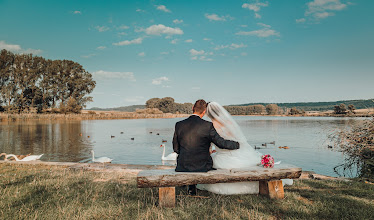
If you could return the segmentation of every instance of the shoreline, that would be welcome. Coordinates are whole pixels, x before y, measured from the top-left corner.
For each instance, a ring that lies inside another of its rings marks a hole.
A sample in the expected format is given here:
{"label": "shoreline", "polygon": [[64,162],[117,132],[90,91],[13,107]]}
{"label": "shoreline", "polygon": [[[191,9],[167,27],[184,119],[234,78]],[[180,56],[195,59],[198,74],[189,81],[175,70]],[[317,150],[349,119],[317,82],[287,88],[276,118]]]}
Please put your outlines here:
{"label": "shoreline", "polygon": [[38,114],[34,113],[22,114],[14,114],[0,113],[0,121],[14,121],[37,120],[103,120],[124,119],[141,119],[164,118],[177,118],[190,116],[187,114],[174,114],[170,113],[156,114],[141,114],[133,112],[114,112],[116,113],[110,112],[102,112],[98,114],[80,113],[82,114]]}
{"label": "shoreline", "polygon": [[[34,161],[7,161],[1,160],[0,164],[12,164],[16,165],[19,164],[23,165],[46,166],[51,166],[64,167],[69,169],[78,170],[82,170],[103,172],[107,172],[124,173],[128,174],[137,175],[140,171],[147,170],[154,170],[175,169],[176,166],[168,165],[156,165],[134,164],[116,164],[108,163],[110,164],[92,163],[66,162],[56,162]],[[329,180],[350,181],[349,178],[341,177],[334,177],[315,173],[314,171],[303,171],[299,179]]]}
{"label": "shoreline", "polygon": [[[99,112],[94,114],[87,113],[73,114],[42,114],[32,113],[16,114],[0,113],[0,122],[11,121],[43,120],[105,120],[128,119],[157,119],[180,118],[189,117],[191,114],[175,114],[171,113],[153,114],[148,114],[132,112]],[[257,114],[253,115],[231,115],[234,116],[249,116],[272,117],[327,117],[350,118],[369,118],[374,116],[373,112],[368,114],[357,114],[345,115],[323,114],[316,114],[294,115],[261,115]]]}

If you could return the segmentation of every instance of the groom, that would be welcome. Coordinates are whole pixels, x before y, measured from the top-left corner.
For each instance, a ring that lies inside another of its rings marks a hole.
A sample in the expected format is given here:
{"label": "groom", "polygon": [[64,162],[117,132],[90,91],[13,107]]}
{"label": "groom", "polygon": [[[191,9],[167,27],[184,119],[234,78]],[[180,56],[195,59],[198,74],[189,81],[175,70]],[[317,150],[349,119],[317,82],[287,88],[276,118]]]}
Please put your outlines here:
{"label": "groom", "polygon": [[[177,122],[175,126],[175,131],[173,139],[173,149],[178,154],[176,172],[207,172],[213,169],[213,161],[210,155],[209,149],[212,142],[219,148],[232,150],[239,149],[239,143],[234,141],[226,140],[221,137],[214,128],[212,123],[204,120],[202,118],[206,112],[207,104],[204,100],[201,99],[196,101],[193,107],[193,114],[187,119]],[[189,186],[189,194],[195,194],[196,190],[194,186]]]}

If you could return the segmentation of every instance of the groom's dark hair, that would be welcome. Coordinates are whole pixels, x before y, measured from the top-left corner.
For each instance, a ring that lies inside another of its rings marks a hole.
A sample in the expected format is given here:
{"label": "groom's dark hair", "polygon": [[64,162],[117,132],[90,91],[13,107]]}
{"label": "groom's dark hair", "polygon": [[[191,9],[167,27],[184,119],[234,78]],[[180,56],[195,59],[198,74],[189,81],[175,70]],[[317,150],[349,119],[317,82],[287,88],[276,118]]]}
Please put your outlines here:
{"label": "groom's dark hair", "polygon": [[193,107],[193,111],[195,114],[195,112],[200,114],[206,110],[207,106],[207,102],[206,104],[205,100],[201,99],[199,100],[197,100],[194,105]]}

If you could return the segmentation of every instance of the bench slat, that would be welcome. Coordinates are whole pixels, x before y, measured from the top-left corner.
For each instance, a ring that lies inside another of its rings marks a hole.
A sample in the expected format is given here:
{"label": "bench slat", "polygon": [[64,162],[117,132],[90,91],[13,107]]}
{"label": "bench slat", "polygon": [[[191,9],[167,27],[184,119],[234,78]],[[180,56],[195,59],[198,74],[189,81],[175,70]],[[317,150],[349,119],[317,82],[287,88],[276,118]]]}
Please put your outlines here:
{"label": "bench slat", "polygon": [[174,169],[160,170],[147,170],[139,172],[137,179],[137,184],[138,188],[161,187],[179,186],[186,185],[201,184],[224,183],[234,182],[253,181],[264,181],[284,179],[296,179],[300,177],[302,170],[301,168],[287,164],[281,164],[276,166],[273,168],[265,168],[257,166],[245,169],[223,169],[213,170],[206,173],[192,172],[175,172]]}

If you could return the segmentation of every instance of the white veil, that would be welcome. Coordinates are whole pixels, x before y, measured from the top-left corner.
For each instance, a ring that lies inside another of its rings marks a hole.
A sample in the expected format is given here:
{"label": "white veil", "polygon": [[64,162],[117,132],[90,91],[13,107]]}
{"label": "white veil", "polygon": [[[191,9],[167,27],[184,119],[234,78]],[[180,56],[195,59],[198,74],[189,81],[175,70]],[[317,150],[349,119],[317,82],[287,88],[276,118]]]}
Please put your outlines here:
{"label": "white veil", "polygon": [[[232,140],[236,141],[240,143],[247,143],[247,140],[241,130],[237,123],[235,121],[225,108],[216,102],[210,102],[207,107],[207,109],[206,113],[209,118],[212,119],[213,123],[215,123],[215,127],[219,134],[226,139]],[[214,121],[218,122],[218,127],[217,125]]]}

